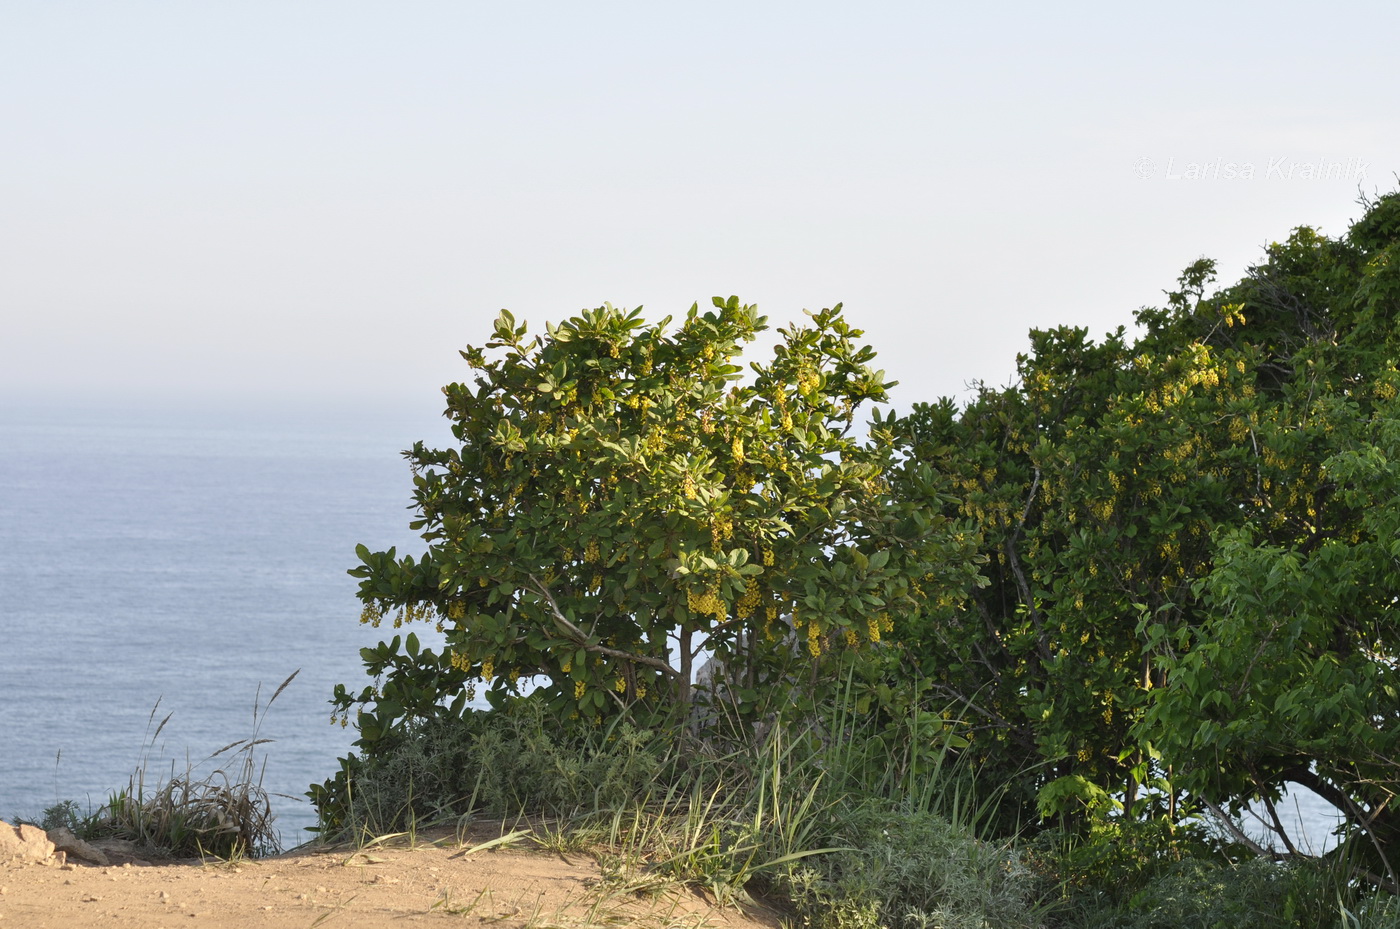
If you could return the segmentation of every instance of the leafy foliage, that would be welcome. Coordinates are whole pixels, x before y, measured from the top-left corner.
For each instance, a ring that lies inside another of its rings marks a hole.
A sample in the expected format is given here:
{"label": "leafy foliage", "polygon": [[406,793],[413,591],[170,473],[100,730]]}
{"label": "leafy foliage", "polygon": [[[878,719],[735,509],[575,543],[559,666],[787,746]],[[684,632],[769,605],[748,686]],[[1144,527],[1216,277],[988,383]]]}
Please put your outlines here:
{"label": "leafy foliage", "polygon": [[957,510],[978,522],[988,585],[902,629],[939,691],[962,705],[976,723],[972,752],[997,776],[1009,778],[1029,754],[1045,762],[1024,796],[1072,822],[1121,814],[1181,821],[1201,802],[1237,807],[1254,796],[1272,801],[1289,782],[1313,787],[1349,817],[1356,835],[1376,852],[1373,875],[1393,885],[1394,797],[1400,710],[1396,695],[1396,490],[1393,466],[1400,296],[1396,232],[1400,198],[1393,194],[1372,204],[1347,238],[1332,240],[1304,227],[1274,246],[1240,283],[1207,297],[1214,267],[1205,259],[1188,267],[1164,308],[1140,311],[1141,334],[1131,341],[1122,329],[1095,343],[1079,328],[1036,331],[1015,387],[983,390],[960,414],[950,403],[920,405],[901,423],[912,453],[951,477],[962,495]]}
{"label": "leafy foliage", "polygon": [[674,333],[610,306],[582,313],[531,340],[508,312],[501,315],[487,348],[461,352],[478,374],[474,388],[457,383],[444,389],[458,447],[411,450],[417,520],[428,551],[419,559],[360,548],[359,593],[368,623],[430,621],[447,633],[445,650],[422,649],[413,634],[364,651],[368,671],[384,683],[355,695],[339,688],[335,702],[343,714],[358,703],[362,746],[374,743],[406,720],[462,712],[479,684],[495,707],[533,680],[556,715],[588,717],[690,704],[697,656],[707,651],[725,665],[731,694],[749,714],[781,705],[771,685],[790,670],[794,651],[811,657],[879,642],[899,615],[915,612],[930,586],[969,583],[973,571],[947,522],[928,503],[940,499],[928,468],[907,464],[901,481],[917,493],[895,497],[888,481],[897,464],[890,433],[877,410],[867,438],[859,439],[855,416],[861,403],[884,401],[889,386],[836,308],[812,314],[810,327],[785,328],[771,361],[752,365],[748,380],[735,358],[766,322],[732,296],[704,314],[694,306]]}
{"label": "leafy foliage", "polygon": [[[885,401],[888,386],[836,306],[781,334],[772,360],[745,371],[734,361],[765,321],[734,298],[691,310],[674,333],[608,306],[570,318],[534,340],[504,312],[486,349],[462,352],[479,377],[445,389],[457,447],[411,450],[422,558],[358,549],[365,622],[434,622],[447,638],[438,654],[409,633],[362,652],[378,686],[335,694],[338,713],[356,712],[364,753],[318,790],[321,810],[347,810],[355,777],[439,783],[455,797],[473,763],[438,764],[458,749],[415,747],[474,728],[467,706],[478,685],[503,719],[528,680],[548,725],[609,734],[623,718],[674,736],[684,717],[698,746],[718,737],[720,720],[792,733],[821,776],[786,797],[806,810],[822,791],[833,826],[803,837],[862,848],[770,872],[813,921],[850,926],[948,922],[958,892],[921,875],[919,847],[973,863],[965,912],[974,922],[1001,906],[1002,877],[1021,865],[909,789],[940,769],[949,751],[1004,803],[979,823],[1005,837],[1032,823],[1064,848],[1029,860],[1060,885],[1077,925],[1311,925],[1328,918],[1392,920],[1384,894],[1362,900],[1361,885],[1400,891],[1400,681],[1400,407],[1400,194],[1374,200],[1344,238],[1299,228],[1236,283],[1217,292],[1209,259],[1188,266],[1164,304],[1097,342],[1075,327],[1033,331],[1014,386],[982,389],[962,410],[946,399],[855,427],[859,404]],[[1200,816],[1261,804],[1267,816],[1288,786],[1308,786],[1346,816],[1343,840],[1327,868],[1277,863],[1242,833],[1224,852],[1195,826]],[[748,880],[759,847],[791,866],[791,834],[777,852],[742,815],[705,834],[690,820],[671,863],[726,886]],[[708,824],[711,799],[680,765],[664,804],[692,782],[689,812]],[[1002,921],[1040,917],[1018,888]],[[722,668],[695,690],[697,658],[707,652]],[[819,710],[834,698],[841,716],[822,730]]]}

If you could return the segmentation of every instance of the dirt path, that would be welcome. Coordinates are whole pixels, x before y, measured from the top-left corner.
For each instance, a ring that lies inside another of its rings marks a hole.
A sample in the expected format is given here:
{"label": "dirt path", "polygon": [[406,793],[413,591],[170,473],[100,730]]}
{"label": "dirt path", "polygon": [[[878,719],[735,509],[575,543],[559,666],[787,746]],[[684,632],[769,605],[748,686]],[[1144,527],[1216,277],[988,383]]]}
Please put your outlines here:
{"label": "dirt path", "polygon": [[216,929],[367,929],[418,923],[464,926],[490,925],[504,929],[591,929],[604,926],[709,927],[716,929],[775,929],[777,922],[770,914],[751,914],[715,907],[693,892],[678,890],[646,898],[604,879],[596,860],[587,853],[563,855],[528,846],[472,850],[496,833],[468,837],[465,844],[439,833],[409,845],[296,851],[275,857],[237,862],[127,863],[95,868],[76,861],[0,865],[0,927],[48,928],[97,926],[160,929],[164,927],[212,927]]}

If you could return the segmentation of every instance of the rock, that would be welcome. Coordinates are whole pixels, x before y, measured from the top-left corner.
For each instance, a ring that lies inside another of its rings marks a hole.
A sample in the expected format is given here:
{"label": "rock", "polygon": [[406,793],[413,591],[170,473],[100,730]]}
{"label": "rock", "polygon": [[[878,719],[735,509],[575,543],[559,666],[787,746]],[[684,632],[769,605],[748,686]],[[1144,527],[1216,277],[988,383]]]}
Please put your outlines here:
{"label": "rock", "polygon": [[70,857],[77,858],[90,863],[101,866],[106,866],[110,864],[108,856],[102,851],[80,838],[64,827],[59,827],[52,830],[47,834],[54,848],[67,853]]}
{"label": "rock", "polygon": [[45,832],[36,826],[24,824],[15,827],[0,820],[0,862],[17,860],[24,861],[46,861],[53,856],[55,847]]}
{"label": "rock", "polygon": [[114,864],[145,866],[150,863],[143,858],[149,851],[129,840],[117,838],[93,839],[89,844],[95,849],[105,854],[109,860]]}

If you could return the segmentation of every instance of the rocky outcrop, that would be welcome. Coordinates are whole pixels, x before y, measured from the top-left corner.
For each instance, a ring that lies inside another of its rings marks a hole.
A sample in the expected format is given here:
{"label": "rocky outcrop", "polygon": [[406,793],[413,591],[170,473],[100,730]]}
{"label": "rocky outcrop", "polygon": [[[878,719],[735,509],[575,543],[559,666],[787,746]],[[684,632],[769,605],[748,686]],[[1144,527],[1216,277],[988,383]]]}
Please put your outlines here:
{"label": "rocky outcrop", "polygon": [[63,827],[59,827],[48,831],[48,837],[56,850],[66,852],[69,857],[81,860],[95,865],[106,866],[111,863],[109,856],[100,849],[78,837],[68,829]]}
{"label": "rocky outcrop", "polygon": [[16,826],[0,821],[0,863],[15,861],[46,861],[54,856],[55,846],[45,831],[36,826],[25,824]]}

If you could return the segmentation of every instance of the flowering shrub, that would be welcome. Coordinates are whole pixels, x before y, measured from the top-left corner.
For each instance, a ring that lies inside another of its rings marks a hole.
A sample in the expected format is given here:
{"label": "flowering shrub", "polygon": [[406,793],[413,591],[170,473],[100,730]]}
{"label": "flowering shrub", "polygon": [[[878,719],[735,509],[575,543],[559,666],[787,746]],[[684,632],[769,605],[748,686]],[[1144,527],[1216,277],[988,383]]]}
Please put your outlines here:
{"label": "flowering shrub", "polygon": [[335,702],[343,716],[358,703],[362,743],[377,739],[403,720],[434,715],[446,701],[458,713],[479,687],[494,706],[532,681],[559,717],[596,718],[641,704],[661,712],[691,703],[696,658],[711,653],[748,685],[740,699],[760,705],[767,673],[801,649],[815,662],[827,651],[868,647],[900,614],[913,613],[945,572],[958,572],[959,587],[970,583],[972,566],[942,516],[930,476],[923,475],[922,494],[892,496],[889,476],[901,466],[878,410],[864,439],[854,417],[861,403],[885,401],[889,385],[836,307],[812,314],[810,326],[782,329],[772,359],[745,372],[735,358],[766,325],[755,309],[731,297],[703,313],[694,306],[674,331],[609,306],[582,313],[533,338],[504,311],[487,346],[460,353],[477,374],[474,385],[451,384],[444,391],[457,445],[444,449],[413,447],[414,501],[427,552],[417,559],[359,547],[359,594],[368,624],[430,622],[447,634],[443,654],[420,648],[414,636],[365,650],[367,668],[382,684],[354,696],[340,687]]}

